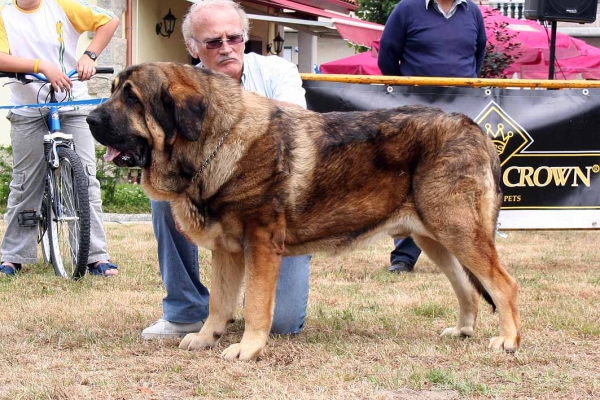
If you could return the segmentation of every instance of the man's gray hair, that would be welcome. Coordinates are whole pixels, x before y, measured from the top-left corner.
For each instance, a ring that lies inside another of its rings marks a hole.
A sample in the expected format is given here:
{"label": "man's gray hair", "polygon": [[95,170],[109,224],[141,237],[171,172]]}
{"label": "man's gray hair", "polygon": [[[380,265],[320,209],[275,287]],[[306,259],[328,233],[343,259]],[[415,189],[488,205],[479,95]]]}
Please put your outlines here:
{"label": "man's gray hair", "polygon": [[182,33],[186,44],[198,54],[197,43],[193,38],[192,19],[193,14],[207,7],[231,7],[236,10],[240,17],[242,28],[242,32],[245,43],[249,38],[250,22],[246,13],[238,2],[231,0],[196,0],[191,6],[184,18],[182,24]]}

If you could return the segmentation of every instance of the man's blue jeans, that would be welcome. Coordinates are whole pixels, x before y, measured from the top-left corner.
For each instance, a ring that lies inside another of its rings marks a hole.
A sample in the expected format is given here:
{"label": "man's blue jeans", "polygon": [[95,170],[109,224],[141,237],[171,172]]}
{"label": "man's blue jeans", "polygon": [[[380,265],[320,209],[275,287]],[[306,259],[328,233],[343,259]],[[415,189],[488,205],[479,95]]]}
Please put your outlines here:
{"label": "man's blue jeans", "polygon": [[[153,229],[158,242],[158,252],[159,266],[163,283],[167,293],[163,301],[163,318],[168,321],[179,323],[193,323],[206,319],[208,315],[209,293],[207,288],[201,283],[199,274],[198,249],[177,231],[169,203],[163,202],[151,201]],[[291,334],[300,332],[304,326],[309,290],[309,271],[310,255],[283,257],[276,293],[276,304],[271,332],[281,334]]]}

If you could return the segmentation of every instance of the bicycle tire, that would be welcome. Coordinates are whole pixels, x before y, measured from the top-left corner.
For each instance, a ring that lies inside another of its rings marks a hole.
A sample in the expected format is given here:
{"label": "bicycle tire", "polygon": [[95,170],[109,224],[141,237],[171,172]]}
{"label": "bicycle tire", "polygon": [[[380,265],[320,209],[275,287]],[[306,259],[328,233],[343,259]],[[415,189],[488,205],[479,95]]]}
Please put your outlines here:
{"label": "bicycle tire", "polygon": [[90,216],[88,190],[89,180],[78,155],[69,147],[58,147],[57,152],[59,160],[59,165],[57,169],[51,171],[51,178],[48,183],[48,188],[51,195],[51,211],[48,219],[49,225],[49,237],[52,262],[56,275],[66,278],[79,279],[86,274],[90,242]]}
{"label": "bicycle tire", "polygon": [[40,242],[43,261],[46,264],[52,264],[51,252],[51,248],[49,239],[48,226],[48,222],[50,219],[51,213],[48,212],[51,211],[51,206],[49,200],[50,198],[49,193],[48,186],[46,183],[44,192],[39,215],[38,226],[38,244]]}

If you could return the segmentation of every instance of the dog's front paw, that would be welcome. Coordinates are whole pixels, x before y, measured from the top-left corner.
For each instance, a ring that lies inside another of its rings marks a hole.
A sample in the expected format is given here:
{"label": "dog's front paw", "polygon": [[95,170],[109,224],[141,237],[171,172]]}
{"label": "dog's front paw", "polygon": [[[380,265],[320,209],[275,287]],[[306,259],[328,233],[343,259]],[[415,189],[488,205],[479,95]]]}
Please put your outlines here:
{"label": "dog's front paw", "polygon": [[227,360],[238,360],[242,361],[249,360],[257,360],[262,354],[263,347],[256,348],[249,346],[244,346],[240,343],[237,343],[230,346],[224,350],[221,356]]}
{"label": "dog's front paw", "polygon": [[213,338],[207,338],[199,333],[190,333],[185,336],[180,343],[179,348],[183,350],[195,350],[202,349],[211,348],[215,347],[219,342]]}
{"label": "dog's front paw", "polygon": [[520,340],[520,336],[511,336],[513,337],[505,336],[497,336],[499,337],[494,337],[490,339],[489,348],[496,350],[503,350],[508,353],[514,353],[518,349]]}
{"label": "dog's front paw", "polygon": [[469,337],[473,336],[473,327],[470,327],[466,326],[461,328],[455,327],[447,328],[443,330],[440,336],[445,337]]}

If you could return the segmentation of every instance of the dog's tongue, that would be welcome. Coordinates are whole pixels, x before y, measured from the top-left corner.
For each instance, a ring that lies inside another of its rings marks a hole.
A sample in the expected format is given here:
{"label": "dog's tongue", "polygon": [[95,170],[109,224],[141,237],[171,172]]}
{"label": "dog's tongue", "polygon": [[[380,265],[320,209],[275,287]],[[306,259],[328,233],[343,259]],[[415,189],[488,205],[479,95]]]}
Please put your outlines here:
{"label": "dog's tongue", "polygon": [[109,162],[116,158],[121,152],[121,151],[115,149],[107,146],[105,155],[103,157],[105,161]]}

